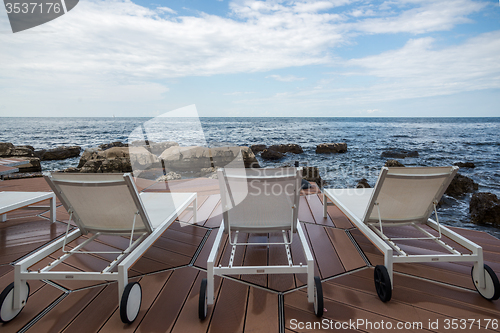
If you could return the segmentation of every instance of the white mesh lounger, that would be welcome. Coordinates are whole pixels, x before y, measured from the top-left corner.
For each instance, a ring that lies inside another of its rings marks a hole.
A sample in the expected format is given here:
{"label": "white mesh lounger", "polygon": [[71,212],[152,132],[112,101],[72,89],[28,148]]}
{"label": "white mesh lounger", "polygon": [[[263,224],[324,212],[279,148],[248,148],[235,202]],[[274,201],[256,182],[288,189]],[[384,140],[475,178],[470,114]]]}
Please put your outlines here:
{"label": "white mesh lounger", "polygon": [[[207,262],[207,279],[202,280],[199,298],[199,318],[204,319],[207,314],[208,305],[214,304],[214,275],[222,276],[237,274],[264,274],[307,273],[307,289],[308,301],[314,304],[314,313],[320,317],[323,313],[323,299],[320,277],[314,277],[314,261],[304,233],[298,220],[298,214],[300,187],[302,176],[302,170],[298,168],[252,169],[235,169],[227,168],[218,170],[218,176],[221,193],[221,204],[223,208],[223,220],[220,226]],[[267,245],[276,244],[285,246],[288,259],[287,265],[263,266],[234,266],[233,261],[237,246]],[[238,242],[239,232],[250,233],[260,233],[281,232],[283,236],[283,242],[275,243],[254,243]],[[224,233],[228,234],[229,242],[232,247],[231,255],[228,266],[214,266]],[[292,242],[294,232],[298,233],[306,260],[305,264],[293,265],[289,247]]]}
{"label": "white mesh lounger", "polygon": [[[130,174],[70,174],[56,173],[44,177],[71,216],[65,236],[30,255],[15,264],[15,273],[14,282],[3,291],[0,297],[1,304],[0,319],[4,323],[12,320],[25,306],[29,292],[28,280],[85,280],[118,281],[118,293],[121,319],[125,324],[134,321],[140,309],[142,291],[138,282],[128,283],[128,270],[164,232],[182,211],[191,206],[196,215],[196,193],[138,193]],[[87,255],[92,254],[115,254],[118,256],[103,270],[98,272],[50,271],[57,265],[73,255]],[[84,247],[103,234],[130,237],[128,249],[107,252],[85,251]],[[52,253],[62,248],[64,254],[43,269],[32,271],[29,268]],[[66,245],[81,236],[89,234],[89,239],[69,250]],[[69,231],[71,219],[79,228]]]}
{"label": "white mesh lounger", "polygon": [[[439,223],[436,206],[453,178],[457,172],[458,167],[399,167],[391,168],[383,167],[374,189],[323,189],[324,216],[326,218],[328,197],[384,255],[384,265],[376,265],[374,275],[376,290],[380,299],[385,302],[390,300],[392,295],[393,263],[432,262],[474,262],[471,273],[473,282],[478,292],[485,298],[491,300],[499,299],[500,293],[500,285],[497,277],[493,270],[483,263],[483,253],[481,247],[449,229]],[[425,254],[408,254],[399,247],[396,242],[405,240],[430,240],[442,246],[445,251],[434,254],[424,250]],[[388,228],[397,228],[411,225],[418,233],[420,237],[405,237],[391,238],[386,235]],[[447,237],[470,251],[472,253],[461,253],[443,241],[442,236]],[[436,221],[429,218],[434,210]],[[432,229],[431,233],[428,227]]]}
{"label": "white mesh lounger", "polygon": [[21,208],[26,209],[41,209],[37,206],[31,207],[28,206],[47,200],[50,200],[50,220],[54,223],[56,218],[55,201],[56,203],[54,192],[0,192],[0,221],[4,223],[7,219],[7,213]]}

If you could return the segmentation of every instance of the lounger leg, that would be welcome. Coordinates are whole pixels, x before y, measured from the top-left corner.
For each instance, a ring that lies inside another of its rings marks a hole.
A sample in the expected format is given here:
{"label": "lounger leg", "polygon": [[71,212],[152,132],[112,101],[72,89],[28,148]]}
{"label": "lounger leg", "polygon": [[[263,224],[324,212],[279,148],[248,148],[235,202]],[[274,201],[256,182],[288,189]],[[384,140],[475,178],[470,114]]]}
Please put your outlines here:
{"label": "lounger leg", "polygon": [[193,222],[194,224],[197,223],[197,198],[196,196],[193,202]]}
{"label": "lounger leg", "polygon": [[125,266],[123,265],[119,265],[118,268],[118,276],[119,274],[118,283],[118,300],[119,300],[118,304],[122,303],[121,302],[121,300],[126,284],[127,286],[128,280],[128,272]]}
{"label": "lounger leg", "polygon": [[307,286],[308,302],[313,304],[314,300],[314,260],[308,260],[307,263],[307,279],[308,283]]}
{"label": "lounger leg", "polygon": [[55,194],[50,200],[50,219],[53,224],[56,220],[56,203]]}
{"label": "lounger leg", "polygon": [[393,253],[392,249],[386,252],[384,258],[384,263],[388,272],[390,278],[391,288],[392,290],[393,288]]}
{"label": "lounger leg", "polygon": [[21,269],[21,265],[15,265],[14,280],[14,298],[13,309],[18,309],[22,307],[22,303],[21,305],[22,299],[21,288],[22,282],[20,278]]}
{"label": "lounger leg", "polygon": [[323,218],[327,218],[327,200],[328,200],[325,194],[323,192],[322,196],[323,194]]}
{"label": "lounger leg", "polygon": [[2,214],[0,217],[1,217],[0,221],[2,222],[6,222],[7,218],[7,214]]}
{"label": "lounger leg", "polygon": [[485,280],[485,276],[486,270],[485,272],[484,266],[483,253],[482,248],[478,248],[477,250],[478,254],[478,261],[474,263],[474,268],[473,272],[474,276],[473,277],[474,281],[478,281],[479,283],[479,287],[484,289],[485,287],[486,289]]}

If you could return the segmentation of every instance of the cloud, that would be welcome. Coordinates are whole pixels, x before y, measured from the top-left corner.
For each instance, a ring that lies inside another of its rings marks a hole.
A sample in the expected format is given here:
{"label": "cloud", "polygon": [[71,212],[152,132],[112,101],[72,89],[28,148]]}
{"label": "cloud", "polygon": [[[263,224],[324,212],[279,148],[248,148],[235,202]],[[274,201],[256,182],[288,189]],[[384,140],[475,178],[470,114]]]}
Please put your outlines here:
{"label": "cloud", "polygon": [[500,31],[494,31],[471,38],[461,44],[440,48],[436,47],[437,41],[430,37],[412,39],[401,49],[384,52],[378,55],[350,60],[346,62],[347,67],[362,68],[356,73],[359,75],[376,77],[380,80],[369,88],[371,98],[387,99],[410,98],[451,94],[469,91],[500,88],[500,63],[497,58],[500,53]]}
{"label": "cloud", "polygon": [[[291,2],[278,0],[261,1],[239,0],[228,2],[229,13],[225,17],[197,12],[191,16],[180,16],[169,7],[146,8],[127,0],[87,0],[82,2],[69,13],[42,26],[18,34],[0,33],[0,100],[20,100],[35,95],[51,100],[83,95],[85,99],[109,101],[134,99],[140,101],[159,100],[169,91],[168,82],[175,78],[263,72],[286,68],[318,65],[334,67],[345,64],[334,55],[337,48],[352,42],[354,37],[361,34],[381,34],[403,32],[415,34],[446,30],[458,24],[469,22],[467,16],[484,8],[485,3],[467,0],[404,0],[396,2],[385,2],[377,6],[354,0],[300,0]],[[407,91],[399,93],[405,96],[433,93],[431,88],[425,89],[418,65],[423,62],[424,69],[436,63],[441,92],[465,89],[496,86],[496,79],[480,65],[469,66],[470,62],[484,61],[497,69],[493,60],[475,50],[469,50],[465,47],[449,52],[448,57],[463,52],[454,65],[446,63],[446,58],[434,49],[435,41],[427,38],[413,38],[402,50],[384,52],[378,56],[356,59],[346,63],[353,72],[393,80],[384,84],[389,88],[403,89],[399,84],[405,82]],[[471,46],[490,52],[480,43],[487,42],[489,47],[496,50],[495,44],[491,37],[483,36],[484,40],[478,40]],[[305,79],[289,75],[268,75],[278,81],[291,82]],[[0,29],[7,32],[10,28],[6,16],[0,15]],[[384,85],[356,88],[373,90],[373,95],[385,86]],[[419,79],[414,81],[399,75],[415,75]],[[425,69],[423,73],[433,74],[432,69]],[[461,78],[454,71],[466,75]],[[446,73],[439,65],[449,69]],[[325,93],[329,87],[322,87]]]}
{"label": "cloud", "polygon": [[279,75],[268,75],[270,76],[266,76],[266,78],[272,78],[278,81],[285,82],[290,82],[306,80],[303,78],[296,77],[292,75],[283,76]]}

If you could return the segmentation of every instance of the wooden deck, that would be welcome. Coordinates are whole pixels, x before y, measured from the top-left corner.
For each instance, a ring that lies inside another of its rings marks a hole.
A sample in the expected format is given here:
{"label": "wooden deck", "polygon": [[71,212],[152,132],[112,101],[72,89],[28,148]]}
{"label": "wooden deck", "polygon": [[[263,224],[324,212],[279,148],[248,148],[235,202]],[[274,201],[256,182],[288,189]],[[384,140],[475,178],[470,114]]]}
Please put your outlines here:
{"label": "wooden deck", "polygon": [[[203,322],[198,319],[197,311],[200,280],[205,277],[206,261],[222,218],[217,181],[208,179],[170,182],[168,188],[162,183],[142,180],[137,183],[138,189],[146,191],[173,191],[198,192],[198,223],[191,224],[192,213],[185,212],[179,218],[129,271],[131,278],[141,282],[143,293],[141,311],[134,324],[126,325],[120,322],[116,283],[102,283],[79,281],[30,282],[30,296],[26,306],[16,319],[6,324],[0,324],[1,332],[117,332],[302,332],[321,331],[321,323],[330,329],[345,322],[363,320],[371,322],[372,326],[345,327],[343,331],[382,332],[374,326],[383,321],[392,325],[395,331],[410,332],[432,331],[437,332],[457,331],[446,328],[446,320],[457,319],[469,320],[467,326],[473,322],[471,332],[480,331],[500,331],[499,326],[487,325],[487,319],[500,319],[500,301],[487,302],[474,290],[470,276],[470,266],[463,263],[395,264],[393,299],[387,303],[381,303],[376,294],[373,281],[373,266],[384,261],[382,256],[336,207],[329,206],[329,218],[323,219],[321,198],[316,187],[301,197],[299,216],[315,258],[315,271],[322,278],[325,301],[325,311],[322,323],[314,316],[312,306],[307,301],[304,275],[248,275],[216,280],[216,301]],[[48,209],[16,211],[9,215],[9,221],[0,224],[0,290],[13,281],[13,263],[64,233],[68,214],[58,202],[57,223],[51,224],[48,219]],[[286,262],[284,247],[272,245],[241,248],[236,253],[236,264],[278,264]],[[483,246],[486,261],[500,276],[500,240],[481,232],[456,228],[454,230]],[[0,191],[50,191],[49,187],[42,178],[2,181]],[[104,256],[73,256],[64,266],[65,270],[103,269]],[[107,237],[94,244],[94,249],[122,249],[128,241],[124,238]],[[432,246],[422,241],[404,244],[405,252],[434,250]],[[292,247],[292,256],[296,263],[305,262],[299,245],[296,241]],[[422,328],[395,330],[399,322],[422,322]],[[279,235],[250,235],[251,240],[276,239]],[[226,243],[218,260],[226,263],[230,254]],[[313,325],[316,321],[316,329],[308,329],[307,322]],[[37,264],[34,268],[48,262],[48,258]],[[439,327],[430,327],[436,320]]]}

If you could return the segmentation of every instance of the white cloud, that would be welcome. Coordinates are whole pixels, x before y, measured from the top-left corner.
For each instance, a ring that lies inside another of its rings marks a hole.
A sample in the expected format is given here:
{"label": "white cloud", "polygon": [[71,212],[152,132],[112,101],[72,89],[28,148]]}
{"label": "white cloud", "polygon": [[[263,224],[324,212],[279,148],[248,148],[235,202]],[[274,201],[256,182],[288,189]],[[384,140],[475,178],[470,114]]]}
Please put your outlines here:
{"label": "white cloud", "polygon": [[500,53],[500,31],[495,31],[474,37],[459,45],[445,47],[440,49],[436,47],[437,41],[430,37],[415,39],[410,40],[404,47],[398,50],[384,52],[378,55],[348,61],[346,65],[364,68],[358,75],[367,75],[379,78],[381,82],[370,87],[372,98],[391,99],[443,95],[476,90],[500,88],[500,63],[497,58]]}
{"label": "white cloud", "polygon": [[[312,0],[290,1],[272,0],[266,1],[240,0],[229,2],[230,13],[225,17],[200,13],[195,16],[178,16],[173,9],[166,7],[147,9],[128,0],[82,0],[71,12],[44,25],[16,34],[0,33],[0,101],[27,99],[29,95],[54,100],[58,98],[81,98],[99,101],[133,100],[140,101],[160,100],[169,90],[165,82],[178,77],[208,76],[221,74],[264,72],[284,68],[317,65],[335,66],[343,64],[332,55],[336,48],[353,41],[353,36],[363,34],[406,32],[417,34],[425,32],[446,30],[458,24],[468,22],[467,15],[478,11],[485,6],[482,2],[466,0],[404,0],[396,2],[386,2],[377,7],[355,0]],[[384,83],[386,88],[407,89],[399,94],[406,96],[432,93],[432,88],[422,89],[425,75],[438,74],[435,85],[440,85],[440,93],[497,86],[496,65],[490,49],[497,50],[494,37],[485,35],[474,44],[443,51],[433,50],[433,39],[417,37],[400,50],[387,52],[377,56],[353,60],[346,63],[351,67],[362,68],[364,74],[393,80]],[[278,81],[291,82],[305,79],[289,75],[268,75]],[[353,92],[367,89],[375,95],[385,86],[356,87]],[[0,9],[0,30],[7,31],[11,28]],[[321,84],[304,95],[328,91],[328,87]],[[446,57],[454,56],[462,52],[452,64],[447,63]],[[479,62],[490,65],[494,70],[489,72]],[[359,10],[353,10],[351,3],[359,4]],[[424,72],[418,68],[421,62],[424,66]],[[407,79],[416,76],[418,80]],[[433,63],[437,71],[430,67]]]}
{"label": "white cloud", "polygon": [[305,80],[305,78],[301,78],[291,75],[284,76],[278,75],[268,75],[270,76],[266,76],[266,78],[272,78],[278,81],[285,82],[289,82],[300,81]]}

